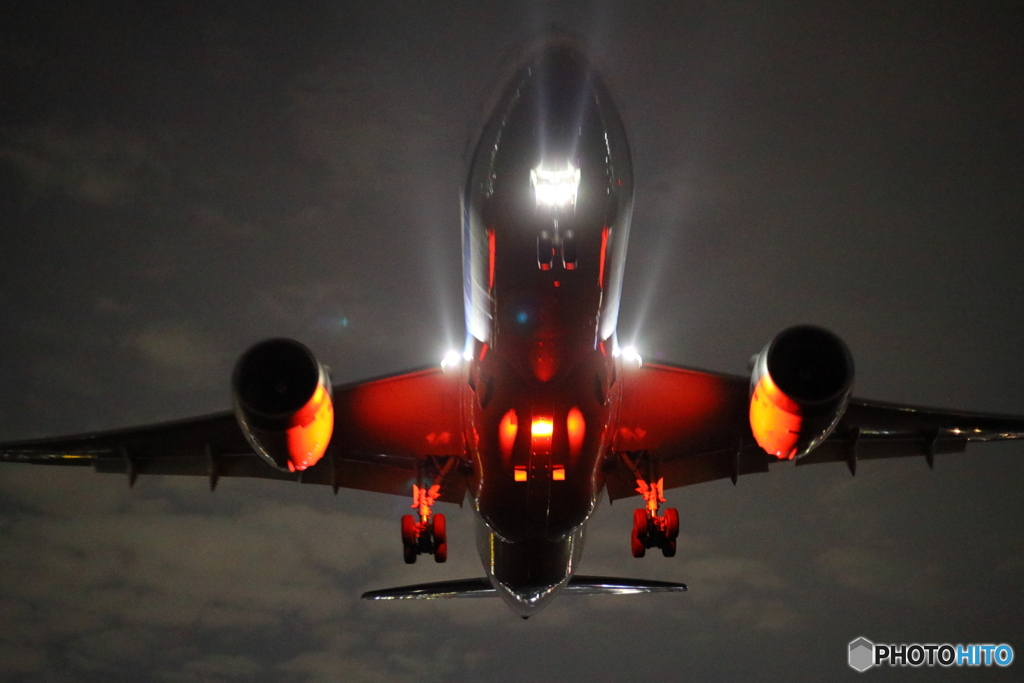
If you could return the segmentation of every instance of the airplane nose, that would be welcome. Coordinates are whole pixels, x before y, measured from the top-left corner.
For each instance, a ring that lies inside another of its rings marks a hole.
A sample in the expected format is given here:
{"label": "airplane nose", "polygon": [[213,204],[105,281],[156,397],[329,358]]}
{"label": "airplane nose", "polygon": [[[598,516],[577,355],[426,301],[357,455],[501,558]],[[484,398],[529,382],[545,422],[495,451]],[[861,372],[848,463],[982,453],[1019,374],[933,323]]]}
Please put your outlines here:
{"label": "airplane nose", "polygon": [[[528,76],[520,103],[513,110],[512,115],[525,118],[524,127],[530,127],[534,137],[533,144],[540,158],[565,158],[572,161],[579,155],[581,146],[586,148],[582,127],[589,123],[593,102],[591,71],[585,57],[571,46],[556,44],[544,49],[528,66]],[[587,125],[587,135],[596,133],[592,125]]]}
{"label": "airplane nose", "polygon": [[623,125],[603,83],[586,56],[570,41],[553,38],[525,60],[509,84],[485,127],[474,156],[466,196],[483,213],[487,222],[495,215],[505,215],[518,210],[521,215],[552,198],[540,191],[555,193],[561,207],[570,206],[576,215],[590,215],[597,222],[614,212],[618,199],[632,197],[631,165]]}

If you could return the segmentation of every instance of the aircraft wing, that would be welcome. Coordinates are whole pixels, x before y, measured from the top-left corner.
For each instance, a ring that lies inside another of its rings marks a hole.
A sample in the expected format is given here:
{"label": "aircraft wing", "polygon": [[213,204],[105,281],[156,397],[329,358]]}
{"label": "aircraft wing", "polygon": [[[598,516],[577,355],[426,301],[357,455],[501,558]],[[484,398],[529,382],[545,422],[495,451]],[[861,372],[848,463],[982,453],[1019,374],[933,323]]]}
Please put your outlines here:
{"label": "aircraft wing", "polygon": [[[639,459],[640,471],[651,480],[663,476],[665,489],[709,481],[769,470],[769,465],[779,461],[757,446],[749,426],[749,377],[712,373],[669,365],[644,363],[642,367],[622,372],[622,400],[613,448],[615,452],[646,453],[648,457]],[[1024,439],[1024,417],[1016,417],[934,409],[856,399],[852,399],[832,435],[814,451],[796,461],[797,465],[844,462],[854,473],[859,460],[914,456],[924,456],[931,466],[935,454],[963,452],[968,442]],[[621,459],[611,465],[606,481],[611,500],[637,495],[636,476]]]}
{"label": "aircraft wing", "polygon": [[[430,368],[333,388],[335,427],[330,446],[321,461],[303,472],[289,473],[273,468],[252,451],[233,413],[228,412],[152,426],[58,438],[0,444],[0,461],[50,465],[89,466],[102,473],[126,474],[132,484],[139,475],[153,474],[205,476],[213,489],[221,477],[252,477],[320,484],[401,495],[409,496],[419,467],[428,474],[444,466],[451,457],[463,458],[460,398],[461,378],[445,374],[440,368]],[[459,466],[445,478],[439,500],[462,504],[467,480]]]}

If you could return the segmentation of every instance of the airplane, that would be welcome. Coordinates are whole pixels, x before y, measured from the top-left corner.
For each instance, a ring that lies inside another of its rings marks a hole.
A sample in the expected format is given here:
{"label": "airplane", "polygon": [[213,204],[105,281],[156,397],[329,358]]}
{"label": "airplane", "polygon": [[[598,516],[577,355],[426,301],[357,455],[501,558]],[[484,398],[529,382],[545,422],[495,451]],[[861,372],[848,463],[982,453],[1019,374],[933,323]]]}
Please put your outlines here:
{"label": "airplane", "polygon": [[784,329],[751,359],[749,377],[643,361],[634,349],[620,347],[616,333],[634,193],[631,159],[625,128],[606,86],[577,40],[553,33],[524,55],[486,122],[471,158],[461,208],[466,345],[436,366],[335,387],[328,368],[301,342],[280,338],[259,342],[240,356],[231,379],[234,410],[177,422],[100,433],[0,444],[0,461],[90,467],[99,472],[126,475],[130,484],[147,474],[204,476],[213,491],[222,477],[257,477],[409,496],[414,512],[401,517],[402,559],[411,565],[423,554],[445,563],[448,553],[445,515],[432,510],[436,502],[461,503],[468,497],[478,520],[476,539],[485,577],[369,591],[366,599],[416,599],[499,596],[524,619],[539,612],[558,595],[620,594],[686,591],[685,583],[578,575],[587,523],[603,494],[613,501],[639,495],[643,505],[634,509],[629,551],[638,559],[654,548],[667,557],[676,555],[680,521],[676,508],[664,508],[666,490],[767,471],[775,464],[845,463],[853,475],[860,460],[921,455],[931,467],[937,454],[963,452],[969,442],[1024,438],[1024,417],[930,409],[854,398],[854,362],[846,344],[830,331],[809,324]]}

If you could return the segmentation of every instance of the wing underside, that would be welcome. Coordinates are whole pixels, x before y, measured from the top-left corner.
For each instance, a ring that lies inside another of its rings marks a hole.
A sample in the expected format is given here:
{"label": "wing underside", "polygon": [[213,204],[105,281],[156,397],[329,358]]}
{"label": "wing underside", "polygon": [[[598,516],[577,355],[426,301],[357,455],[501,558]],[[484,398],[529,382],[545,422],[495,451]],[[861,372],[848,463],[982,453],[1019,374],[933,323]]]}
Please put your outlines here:
{"label": "wing underside", "polygon": [[[779,461],[757,446],[749,426],[749,378],[658,364],[647,364],[623,374],[622,401],[612,450],[636,455],[638,463],[649,468],[643,473],[650,478],[663,477],[665,488],[678,487],[759,472],[768,472],[770,465]],[[1024,418],[1017,417],[943,410],[853,399],[830,437],[810,454],[796,461],[797,466],[842,461],[855,473],[857,461],[921,455],[931,464],[936,454],[963,452],[969,442],[1024,439]],[[606,480],[611,500],[636,495],[636,474],[622,461],[612,462]]]}
{"label": "wing underside", "polygon": [[[152,426],[60,438],[0,444],[0,461],[50,465],[89,466],[102,473],[121,473],[133,483],[138,476],[153,474],[207,477],[212,489],[223,477],[251,477],[327,485],[408,496],[418,475],[429,476],[455,457],[461,465],[463,449],[458,381],[437,369],[427,369],[334,388],[336,425],[331,443],[323,460],[303,472],[291,473],[273,468],[253,452],[232,412]],[[458,466],[444,481],[440,501],[462,503],[466,482]]]}

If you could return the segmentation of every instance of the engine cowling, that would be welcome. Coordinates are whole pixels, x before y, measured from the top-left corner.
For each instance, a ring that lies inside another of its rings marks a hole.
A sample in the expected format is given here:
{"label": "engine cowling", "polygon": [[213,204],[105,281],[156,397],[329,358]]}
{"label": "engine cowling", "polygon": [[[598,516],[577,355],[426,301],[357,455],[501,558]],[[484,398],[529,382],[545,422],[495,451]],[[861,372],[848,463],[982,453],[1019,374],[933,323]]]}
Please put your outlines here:
{"label": "engine cowling", "polygon": [[852,357],[846,344],[832,332],[819,327],[804,325],[788,328],[775,337],[753,360],[749,417],[752,432],[758,444],[767,452],[781,459],[799,458],[809,453],[828,437],[844,413],[852,390],[854,369]]}
{"label": "engine cowling", "polygon": [[277,338],[258,343],[244,353],[235,366],[232,383],[235,413],[244,434],[256,453],[273,466],[284,471],[301,471],[315,464],[323,457],[332,436],[334,425],[334,412],[331,384],[327,368],[319,363],[311,351],[301,343],[290,339]]}

